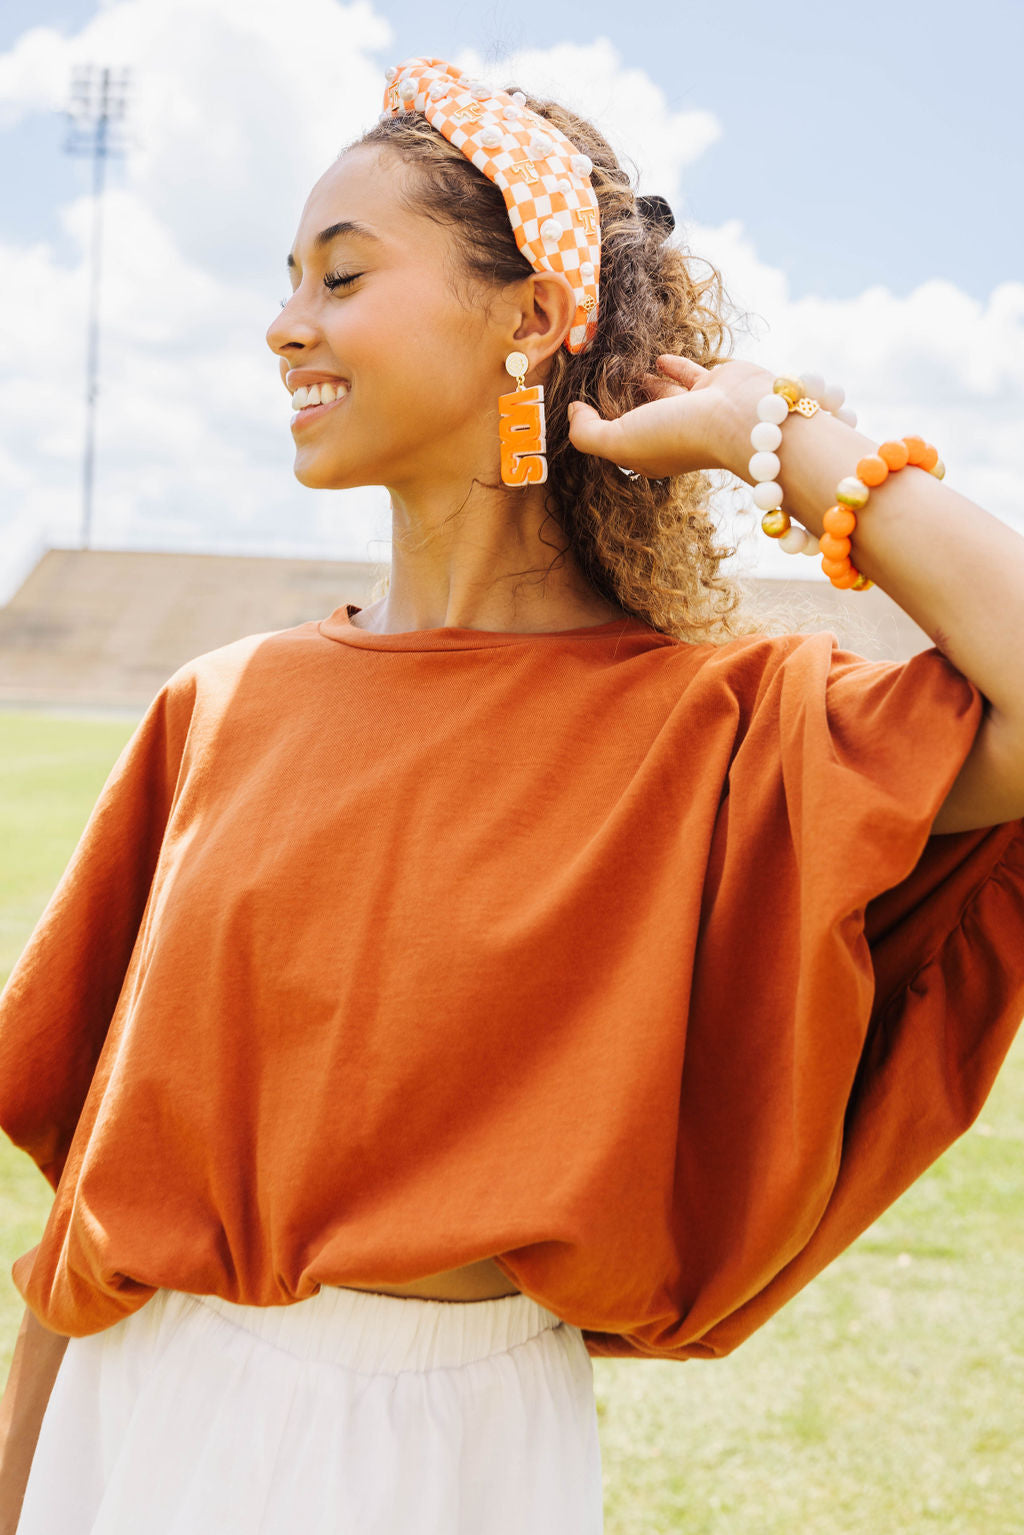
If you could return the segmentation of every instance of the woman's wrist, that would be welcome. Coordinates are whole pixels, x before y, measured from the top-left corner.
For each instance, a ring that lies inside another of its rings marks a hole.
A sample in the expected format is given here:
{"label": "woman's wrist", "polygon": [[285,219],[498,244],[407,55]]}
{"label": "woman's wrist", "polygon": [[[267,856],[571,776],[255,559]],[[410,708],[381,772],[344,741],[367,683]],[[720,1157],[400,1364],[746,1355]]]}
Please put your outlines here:
{"label": "woman's wrist", "polygon": [[[781,424],[781,441],[775,452],[779,461],[777,481],[782,492],[782,507],[817,539],[822,536],[824,514],[835,504],[837,484],[845,477],[853,475],[859,459],[877,452],[877,444],[827,410],[821,409],[808,417],[792,410]],[[759,483],[750,473],[749,464],[756,451],[750,441],[751,430],[759,421],[756,402],[735,402],[724,418],[725,429],[717,447],[724,468],[753,488]],[[771,393],[775,376],[765,371],[767,386],[761,394]]]}
{"label": "woman's wrist", "polygon": [[[711,450],[715,468],[728,471],[751,487],[757,483],[750,475],[749,462],[755,450],[750,441],[751,430],[758,423],[757,400],[772,390],[774,376],[765,371],[766,386],[752,392],[758,397],[750,400],[732,400],[721,413],[720,428]],[[785,440],[785,427],[783,427],[783,443]]]}
{"label": "woman's wrist", "polygon": [[[755,450],[750,441],[751,430],[759,423],[758,404],[765,395],[772,393],[775,380],[778,375],[763,367],[743,364],[743,372],[730,373],[730,388],[725,400],[715,412],[713,434],[708,454],[709,467],[727,471],[751,486],[756,484],[749,472],[749,462]],[[783,443],[786,436],[783,425]]]}

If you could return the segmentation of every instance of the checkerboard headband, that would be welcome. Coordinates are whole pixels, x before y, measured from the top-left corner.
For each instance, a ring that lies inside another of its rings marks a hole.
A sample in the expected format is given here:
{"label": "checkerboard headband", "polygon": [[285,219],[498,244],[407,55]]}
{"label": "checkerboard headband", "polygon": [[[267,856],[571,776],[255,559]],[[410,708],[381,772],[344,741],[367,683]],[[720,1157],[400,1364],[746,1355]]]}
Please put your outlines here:
{"label": "checkerboard headband", "polygon": [[535,271],[563,272],[574,290],[578,306],[564,344],[572,354],[587,349],[597,330],[601,237],[597,198],[590,180],[593,163],[552,123],[527,108],[524,93],[509,94],[468,77],[456,66],[436,58],[413,58],[387,69],[382,118],[417,110],[501,190],[518,247]]}

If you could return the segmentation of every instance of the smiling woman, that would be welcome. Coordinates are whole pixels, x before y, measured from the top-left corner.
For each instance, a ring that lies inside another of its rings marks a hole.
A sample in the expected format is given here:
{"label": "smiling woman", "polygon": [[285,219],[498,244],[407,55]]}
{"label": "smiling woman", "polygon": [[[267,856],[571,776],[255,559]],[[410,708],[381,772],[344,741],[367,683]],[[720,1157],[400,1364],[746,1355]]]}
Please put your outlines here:
{"label": "smiling woman", "polygon": [[[681,248],[665,240],[671,226],[662,209],[638,199],[612,150],[593,126],[559,105],[520,94],[524,107],[583,148],[593,171],[601,234],[601,323],[588,350],[574,355],[560,344],[576,312],[576,297],[564,271],[534,269],[516,244],[501,192],[458,148],[415,112],[385,118],[343,152],[311,191],[288,263],[294,293],[266,334],[289,390],[323,378],[349,381],[345,412],[296,417],[296,478],[313,488],[385,484],[393,509],[393,565],[384,589],[390,623],[415,628],[430,622],[554,628],[628,612],[680,637],[722,639],[785,627],[784,621],[757,621],[742,609],[740,586],[718,568],[734,548],[718,544],[709,505],[712,483],[704,467],[660,480],[625,475],[611,462],[577,451],[568,437],[565,404],[584,395],[615,415],[651,397],[648,369],[658,352],[682,352],[710,366],[728,329],[719,313],[721,280],[715,269],[698,283]],[[498,479],[497,401],[509,386],[504,358],[515,348],[528,356],[526,383],[541,382],[547,398],[547,484],[509,491]],[[454,569],[440,549],[460,519],[488,532],[476,560],[462,538],[454,544]],[[542,579],[524,590],[524,554]]]}
{"label": "smiling woman", "polygon": [[[166,681],[112,770],[72,858],[0,997],[0,1125],[51,1181],[55,1202],[38,1245],[15,1261],[13,1278],[37,1321],[68,1338],[32,1462],[18,1534],[349,1531],[394,1535],[600,1535],[603,1490],[592,1358],[713,1359],[736,1348],[856,1239],[976,1118],[1024,1015],[1024,842],[1012,731],[1021,686],[947,568],[959,499],[919,464],[880,489],[861,544],[878,578],[945,598],[970,677],[935,645],[905,663],[872,662],[836,646],[832,633],[773,632],[739,612],[707,505],[710,472],[773,456],[761,431],[806,402],[772,468],[811,529],[860,438],[806,386],[717,353],[724,329],[655,199],[640,199],[598,130],[559,104],[469,79],[443,60],[416,58],[389,72],[381,120],[330,166],[308,195],[288,262],[293,292],[266,332],[292,405],[296,478],[313,489],[385,485],[393,514],[394,570],[381,598],[198,655]],[[5,1396],[9,1487],[17,1480],[52,1350]],[[1000,622],[1013,624],[1023,541],[998,543]],[[900,561],[896,527],[948,539]],[[956,557],[977,578],[986,524]]]}

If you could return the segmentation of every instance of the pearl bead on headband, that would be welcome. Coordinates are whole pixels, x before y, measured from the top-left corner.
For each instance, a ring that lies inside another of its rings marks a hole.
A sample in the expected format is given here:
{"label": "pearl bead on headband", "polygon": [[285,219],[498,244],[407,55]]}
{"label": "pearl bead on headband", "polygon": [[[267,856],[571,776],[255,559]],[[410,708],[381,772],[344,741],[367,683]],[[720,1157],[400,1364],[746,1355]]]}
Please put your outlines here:
{"label": "pearl bead on headband", "polygon": [[575,291],[578,306],[564,346],[573,354],[586,350],[597,331],[601,240],[597,198],[589,178],[594,165],[555,125],[527,108],[521,91],[511,95],[465,76],[459,67],[435,58],[412,58],[385,71],[386,87],[381,118],[417,110],[502,191],[516,243],[535,271],[563,272]]}

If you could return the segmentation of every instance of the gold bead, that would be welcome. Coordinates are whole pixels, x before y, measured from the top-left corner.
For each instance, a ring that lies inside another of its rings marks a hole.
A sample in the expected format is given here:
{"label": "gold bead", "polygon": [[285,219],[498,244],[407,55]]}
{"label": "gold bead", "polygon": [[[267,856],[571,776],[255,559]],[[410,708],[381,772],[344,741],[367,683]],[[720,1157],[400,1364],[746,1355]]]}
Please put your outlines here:
{"label": "gold bead", "polygon": [[765,534],[771,538],[779,538],[789,531],[792,522],[789,515],[782,507],[767,511],[761,519],[761,527]]}
{"label": "gold bead", "polygon": [[861,591],[866,590],[872,587],[874,583],[863,574],[859,574],[857,581],[851,586],[850,590],[855,591]]}
{"label": "gold bead", "polygon": [[804,397],[806,392],[799,380],[784,376],[780,376],[773,381],[773,392],[781,394],[789,402],[791,410],[800,399]]}
{"label": "gold bead", "polygon": [[870,489],[857,476],[846,476],[839,482],[836,492],[836,501],[857,510],[862,509],[869,499]]}
{"label": "gold bead", "polygon": [[946,467],[941,459],[937,459],[935,464],[930,471],[937,479],[943,479],[946,471]]}
{"label": "gold bead", "polygon": [[794,408],[805,417],[812,417],[820,408],[819,403],[816,399],[805,395],[797,401]]}

